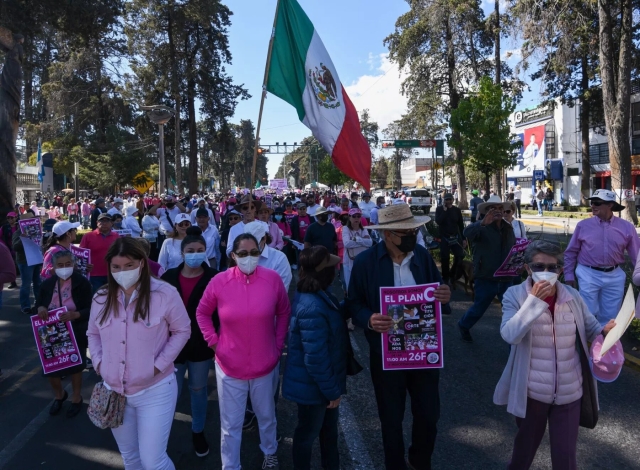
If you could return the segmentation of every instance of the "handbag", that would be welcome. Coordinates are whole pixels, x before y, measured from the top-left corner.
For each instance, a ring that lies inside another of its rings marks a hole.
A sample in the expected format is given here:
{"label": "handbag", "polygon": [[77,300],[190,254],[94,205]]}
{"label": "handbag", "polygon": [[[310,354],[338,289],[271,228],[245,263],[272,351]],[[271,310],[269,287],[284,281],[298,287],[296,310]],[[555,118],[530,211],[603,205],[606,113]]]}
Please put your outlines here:
{"label": "handbag", "polygon": [[583,379],[583,394],[581,400],[580,419],[579,426],[594,430],[598,420],[598,405],[596,397],[596,391],[592,374],[589,364],[589,360],[584,350],[580,339],[577,338],[579,352]]}
{"label": "handbag", "polygon": [[123,424],[124,413],[126,402],[126,397],[112,390],[107,389],[102,381],[95,385],[91,396],[87,413],[92,423],[101,429],[112,428],[116,428]]}

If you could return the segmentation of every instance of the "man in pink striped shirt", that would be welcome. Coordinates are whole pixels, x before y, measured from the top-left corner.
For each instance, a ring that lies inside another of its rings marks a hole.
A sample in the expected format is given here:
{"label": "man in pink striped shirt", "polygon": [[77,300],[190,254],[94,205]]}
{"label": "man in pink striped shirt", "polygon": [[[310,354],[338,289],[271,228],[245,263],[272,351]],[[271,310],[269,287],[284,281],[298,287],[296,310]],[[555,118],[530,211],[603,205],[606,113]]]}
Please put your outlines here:
{"label": "man in pink striped shirt", "polygon": [[640,247],[640,240],[633,224],[614,216],[613,212],[625,209],[616,200],[616,194],[610,190],[598,189],[590,199],[593,217],[581,221],[577,224],[570,242],[565,252],[565,265],[564,272],[565,280],[568,285],[574,286],[577,278],[581,295],[591,312],[603,326],[617,316],[624,294],[626,275],[621,267],[625,262],[625,249],[635,266]]}

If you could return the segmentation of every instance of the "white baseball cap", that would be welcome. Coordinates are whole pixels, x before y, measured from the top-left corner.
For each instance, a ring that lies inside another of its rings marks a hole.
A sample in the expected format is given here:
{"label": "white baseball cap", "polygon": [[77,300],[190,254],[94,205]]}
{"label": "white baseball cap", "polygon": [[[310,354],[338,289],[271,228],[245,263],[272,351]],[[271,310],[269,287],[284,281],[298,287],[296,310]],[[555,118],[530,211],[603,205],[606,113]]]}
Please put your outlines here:
{"label": "white baseball cap", "polygon": [[184,221],[186,221],[191,222],[190,217],[188,214],[184,213],[179,213],[174,219],[174,224],[177,225]]}
{"label": "white baseball cap", "polygon": [[245,224],[244,228],[244,232],[253,235],[259,242],[269,231],[269,226],[264,222],[258,220]]}
{"label": "white baseball cap", "polygon": [[66,221],[60,221],[54,224],[52,228],[52,232],[58,237],[63,235],[69,231],[69,230],[76,229],[82,224],[78,223],[79,222],[73,223]]}

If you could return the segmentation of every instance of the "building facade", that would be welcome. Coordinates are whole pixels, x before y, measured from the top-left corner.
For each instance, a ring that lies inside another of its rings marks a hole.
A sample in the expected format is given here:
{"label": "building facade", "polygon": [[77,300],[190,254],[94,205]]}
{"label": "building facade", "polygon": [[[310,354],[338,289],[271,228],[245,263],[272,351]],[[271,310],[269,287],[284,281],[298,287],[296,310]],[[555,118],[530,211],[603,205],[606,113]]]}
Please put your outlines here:
{"label": "building facade", "polygon": [[[582,173],[582,149],[580,125],[580,105],[570,107],[557,101],[555,106],[543,105],[530,109],[517,111],[510,116],[511,130],[523,144],[518,154],[516,165],[507,170],[507,186],[520,185],[523,191],[522,200],[527,202],[532,199],[537,182],[553,189],[555,203],[574,206],[580,205]],[[604,125],[590,127],[589,141],[590,165],[591,171],[589,175],[591,193],[597,189],[611,189],[611,177],[608,144]],[[640,93],[632,96],[631,125],[632,133],[631,137],[633,189],[640,188]]]}

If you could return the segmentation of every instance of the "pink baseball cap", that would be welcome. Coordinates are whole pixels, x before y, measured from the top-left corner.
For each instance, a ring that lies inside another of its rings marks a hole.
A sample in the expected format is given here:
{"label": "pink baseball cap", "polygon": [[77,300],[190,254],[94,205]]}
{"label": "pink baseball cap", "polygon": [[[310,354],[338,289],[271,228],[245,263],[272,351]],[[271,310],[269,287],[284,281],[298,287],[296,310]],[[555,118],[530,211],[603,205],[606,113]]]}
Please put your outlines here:
{"label": "pink baseball cap", "polygon": [[15,212],[9,212],[7,215],[7,217],[15,217],[13,218],[17,217]]}
{"label": "pink baseball cap", "polygon": [[600,382],[609,383],[615,381],[618,377],[622,369],[625,359],[622,345],[619,340],[602,356],[600,353],[604,339],[603,335],[598,335],[591,345],[590,352],[590,363],[592,372],[595,378]]}
{"label": "pink baseball cap", "polygon": [[349,216],[351,216],[355,214],[362,214],[362,213],[361,209],[357,208],[353,208],[348,211]]}

